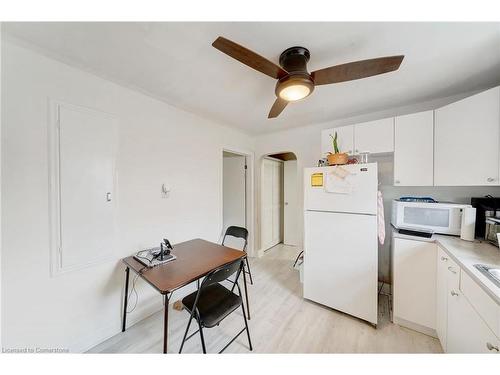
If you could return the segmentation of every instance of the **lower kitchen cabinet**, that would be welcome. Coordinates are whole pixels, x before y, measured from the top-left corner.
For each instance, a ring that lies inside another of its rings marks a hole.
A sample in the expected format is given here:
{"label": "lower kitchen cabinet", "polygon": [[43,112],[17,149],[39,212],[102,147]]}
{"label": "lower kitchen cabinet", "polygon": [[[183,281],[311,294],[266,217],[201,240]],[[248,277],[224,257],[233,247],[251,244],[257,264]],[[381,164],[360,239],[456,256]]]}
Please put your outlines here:
{"label": "lower kitchen cabinet", "polygon": [[439,338],[444,352],[451,353],[491,353],[498,354],[500,349],[500,306],[484,292],[482,288],[452,259],[447,250],[438,243],[401,238],[392,238],[393,309],[393,323],[398,324]]}
{"label": "lower kitchen cabinet", "polygon": [[452,290],[448,298],[448,322],[447,333],[446,352],[451,353],[498,353],[500,346],[500,341],[490,329],[479,315],[460,290]]}
{"label": "lower kitchen cabinet", "polygon": [[[464,281],[472,280],[465,273],[439,245],[437,254],[436,329],[438,336],[444,351],[448,353],[498,353],[500,341],[490,327],[485,323],[484,318],[478,312],[478,306],[473,306],[467,297],[463,292],[464,288]],[[488,316],[494,314],[499,311],[496,304],[491,299],[491,305],[488,305]],[[480,289],[475,283],[472,287]]]}
{"label": "lower kitchen cabinet", "polygon": [[392,245],[393,287],[393,319],[394,323],[416,330],[429,335],[435,336],[436,322],[436,251],[437,247],[434,242],[417,241],[398,238],[394,238]]}
{"label": "lower kitchen cabinet", "polygon": [[[445,251],[438,246],[437,253],[437,257],[436,261],[437,265],[436,286],[436,332],[444,351],[447,349],[447,335],[448,313],[448,301],[449,289],[453,288],[456,287],[458,289],[457,281],[452,278],[457,274],[455,273],[459,268],[450,258],[448,254],[444,252]],[[448,286],[448,280],[450,280],[450,288]]]}

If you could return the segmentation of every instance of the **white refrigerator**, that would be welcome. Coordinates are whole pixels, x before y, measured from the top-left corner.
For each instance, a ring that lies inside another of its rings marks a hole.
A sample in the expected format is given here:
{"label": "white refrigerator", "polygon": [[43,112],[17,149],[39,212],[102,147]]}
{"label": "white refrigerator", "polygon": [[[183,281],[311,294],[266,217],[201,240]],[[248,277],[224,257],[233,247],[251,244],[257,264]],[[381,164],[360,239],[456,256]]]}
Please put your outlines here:
{"label": "white refrigerator", "polygon": [[308,299],[369,322],[376,326],[377,322],[378,269],[377,218],[377,196],[378,184],[376,163],[332,167],[306,168],[304,179],[304,298]]}

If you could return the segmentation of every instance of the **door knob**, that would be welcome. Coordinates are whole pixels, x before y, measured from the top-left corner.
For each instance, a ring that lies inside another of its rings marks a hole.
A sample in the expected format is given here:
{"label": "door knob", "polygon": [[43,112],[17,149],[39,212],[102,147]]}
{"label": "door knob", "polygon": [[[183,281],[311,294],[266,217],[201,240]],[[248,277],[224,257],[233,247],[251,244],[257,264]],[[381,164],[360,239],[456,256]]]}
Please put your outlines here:
{"label": "door knob", "polygon": [[448,270],[454,274],[458,273],[455,271],[454,271],[453,267],[449,266],[451,267],[448,267]]}
{"label": "door knob", "polygon": [[451,292],[450,292],[452,296],[456,296],[460,295],[456,292],[452,290]]}
{"label": "door knob", "polygon": [[443,261],[447,261],[449,259],[445,257],[441,257],[442,262]]}
{"label": "door knob", "polygon": [[111,196],[111,192],[107,192],[106,194],[106,198],[107,202],[110,202],[112,200]]}
{"label": "door knob", "polygon": [[495,179],[491,177],[488,177],[487,180],[487,182],[491,182],[495,181]]}
{"label": "door knob", "polygon": [[288,202],[285,202],[285,205],[288,205]]}

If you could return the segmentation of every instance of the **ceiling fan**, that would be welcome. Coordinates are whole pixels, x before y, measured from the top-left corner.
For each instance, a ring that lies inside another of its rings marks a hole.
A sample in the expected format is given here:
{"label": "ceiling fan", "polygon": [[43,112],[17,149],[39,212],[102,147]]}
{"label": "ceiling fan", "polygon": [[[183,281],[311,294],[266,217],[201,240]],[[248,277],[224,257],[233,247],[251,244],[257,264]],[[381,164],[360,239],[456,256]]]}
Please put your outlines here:
{"label": "ceiling fan", "polygon": [[317,70],[310,73],[307,70],[307,63],[310,58],[310,51],[306,48],[297,46],[289,48],[282,52],[279,59],[279,66],[254,52],[234,42],[223,37],[219,37],[213,42],[212,46],[224,53],[246,65],[277,80],[275,91],[277,98],[269,113],[268,118],[276,118],[290,102],[302,99],[310,95],[316,86],[354,80],[377,75],[397,70],[402,62],[404,55],[391,56],[352,62]]}

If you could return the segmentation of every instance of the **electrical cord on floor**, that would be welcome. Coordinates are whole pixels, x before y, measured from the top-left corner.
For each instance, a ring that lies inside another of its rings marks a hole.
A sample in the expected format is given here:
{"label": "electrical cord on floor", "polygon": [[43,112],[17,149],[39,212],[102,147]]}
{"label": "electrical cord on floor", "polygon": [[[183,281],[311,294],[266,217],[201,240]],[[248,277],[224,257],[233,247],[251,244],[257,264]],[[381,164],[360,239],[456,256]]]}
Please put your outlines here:
{"label": "electrical cord on floor", "polygon": [[139,274],[136,274],[134,278],[132,284],[132,288],[127,299],[127,301],[130,301],[130,299],[133,293],[135,296],[135,300],[134,305],[131,310],[128,310],[127,313],[132,313],[135,309],[138,303],[138,294],[136,288],[136,282],[139,277]]}
{"label": "electrical cord on floor", "polygon": [[379,290],[378,293],[380,295],[382,290],[385,283],[383,282],[382,282]]}
{"label": "electrical cord on floor", "polygon": [[133,293],[135,296],[135,300],[134,305],[131,310],[127,310],[127,313],[132,313],[135,309],[137,307],[138,301],[138,293],[136,289],[136,284],[137,280],[144,270],[150,268],[152,263],[150,259],[147,258],[140,255],[145,251],[141,251],[136,254],[136,257],[147,260],[148,261],[150,266],[145,266],[138,271],[134,278],[132,282],[132,288],[127,298],[127,301],[130,301],[130,299]]}

